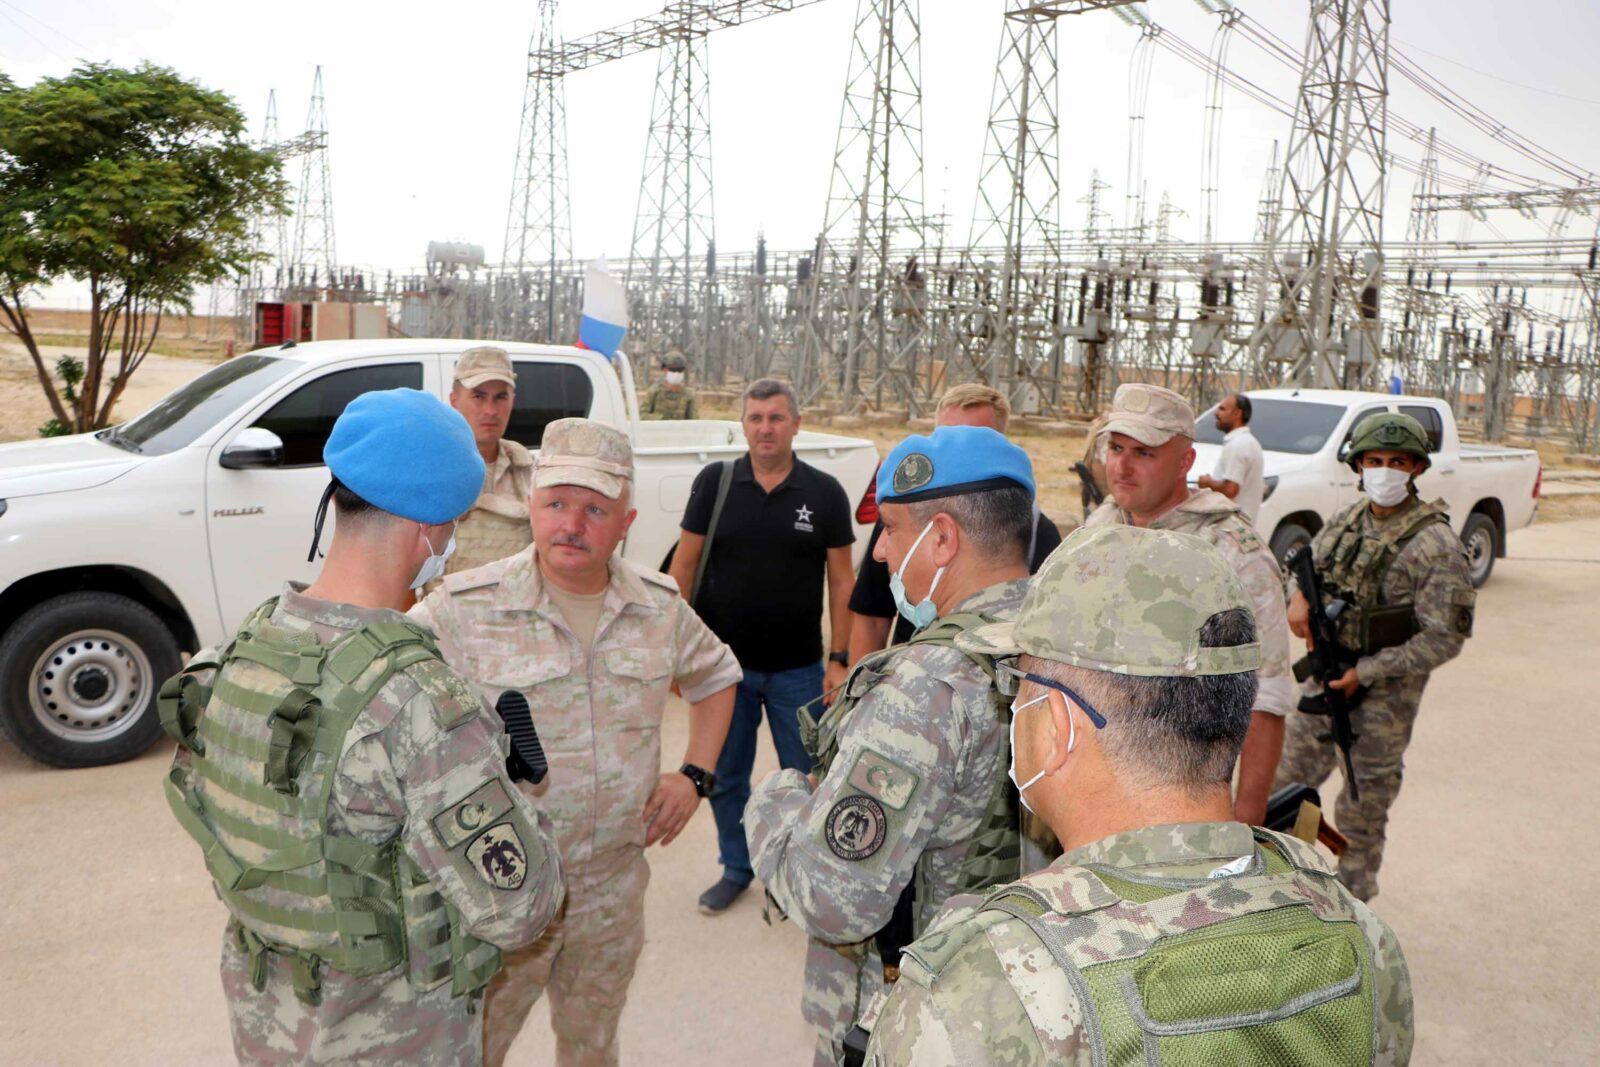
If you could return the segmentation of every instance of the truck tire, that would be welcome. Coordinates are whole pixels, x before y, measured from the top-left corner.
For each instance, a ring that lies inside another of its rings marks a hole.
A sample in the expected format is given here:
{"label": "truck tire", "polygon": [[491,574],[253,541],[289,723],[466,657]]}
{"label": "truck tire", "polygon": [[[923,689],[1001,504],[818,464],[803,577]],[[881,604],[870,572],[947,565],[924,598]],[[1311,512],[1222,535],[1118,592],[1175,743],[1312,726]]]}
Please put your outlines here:
{"label": "truck tire", "polygon": [[1284,522],[1277,527],[1270,540],[1270,550],[1281,566],[1286,566],[1288,557],[1296,550],[1311,543],[1313,535],[1304,527],[1296,523]]}
{"label": "truck tire", "polygon": [[1476,512],[1468,516],[1461,534],[1461,540],[1467,552],[1469,575],[1473,588],[1480,588],[1487,582],[1494,568],[1498,538],[1498,530],[1492,518],[1480,512]]}
{"label": "truck tire", "polygon": [[129,760],[145,752],[160,734],[157,700],[160,685],[180,668],[178,641],[156,613],[126,596],[98,592],[76,592],[52,598],[26,611],[0,638],[0,731],[28,756],[61,769],[97,766]]}

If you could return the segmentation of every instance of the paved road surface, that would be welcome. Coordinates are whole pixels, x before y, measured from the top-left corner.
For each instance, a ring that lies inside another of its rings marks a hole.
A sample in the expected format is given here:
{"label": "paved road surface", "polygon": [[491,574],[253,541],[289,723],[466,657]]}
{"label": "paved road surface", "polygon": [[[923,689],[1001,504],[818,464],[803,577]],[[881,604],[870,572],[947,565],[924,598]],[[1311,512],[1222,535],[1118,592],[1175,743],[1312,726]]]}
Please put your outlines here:
{"label": "paved road surface", "polygon": [[[1581,891],[1600,874],[1589,810],[1600,745],[1593,667],[1600,645],[1600,519],[1538,527],[1517,534],[1480,602],[1478,631],[1463,658],[1441,671],[1427,694],[1394,824],[1378,907],[1400,934],[1417,984],[1420,1064],[1594,1063],[1600,1028],[1594,1008],[1600,924]],[[198,853],[167,814],[158,784],[168,756],[163,746],[139,761],[112,768],[67,773],[37,768],[9,749],[0,749],[0,1058],[6,1064],[223,1064],[232,1060],[216,968],[224,912],[209,890]],[[765,926],[755,892],[717,920],[699,917],[694,898],[716,878],[712,820],[705,809],[676,843],[654,853],[647,944],[622,1028],[625,1063],[741,1062],[778,1066],[808,1062],[798,1003],[803,939],[788,925]],[[512,1063],[549,1064],[552,1047],[542,1006],[512,1054]],[[666,730],[665,763],[677,766],[685,733],[681,707]]]}

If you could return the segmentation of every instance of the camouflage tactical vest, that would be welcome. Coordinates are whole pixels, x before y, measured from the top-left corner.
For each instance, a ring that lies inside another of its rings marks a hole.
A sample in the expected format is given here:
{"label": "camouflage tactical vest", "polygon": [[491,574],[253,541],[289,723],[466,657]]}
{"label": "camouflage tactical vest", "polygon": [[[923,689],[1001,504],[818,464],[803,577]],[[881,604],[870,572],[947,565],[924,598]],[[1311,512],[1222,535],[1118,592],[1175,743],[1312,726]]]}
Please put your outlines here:
{"label": "camouflage tactical vest", "polygon": [[[499,446],[512,457],[511,473],[514,490],[510,493],[482,493],[458,523],[455,531],[456,549],[445,566],[445,575],[464,571],[514,555],[532,544],[528,499],[533,481],[532,457],[526,448],[514,441],[502,440]],[[442,577],[428,584],[421,595],[429,594],[442,583]]]}
{"label": "camouflage tactical vest", "polygon": [[674,390],[662,385],[656,385],[647,394],[641,408],[641,414],[652,418],[664,420],[683,420],[687,418],[693,394],[686,387]]}
{"label": "camouflage tactical vest", "polygon": [[[801,737],[813,759],[813,772],[819,779],[824,778],[839,752],[838,733],[857,704],[891,671],[893,658],[910,646],[929,645],[954,648],[956,636],[966,631],[998,620],[971,611],[939,619],[904,643],[864,657],[851,672],[838,699],[817,718],[812,710],[819,701],[799,709]],[[1009,733],[1002,729],[1004,751],[983,818],[957,874],[954,894],[972,893],[1020,877],[1021,851],[1018,798],[1007,773],[1009,765]],[[924,860],[919,858],[914,879],[916,889],[915,934],[921,935],[925,878]],[[1004,728],[1009,718],[1009,701],[991,686],[990,691],[997,719]],[[993,681],[995,670],[993,658],[961,650]]]}
{"label": "camouflage tactical vest", "polygon": [[1372,1063],[1376,1026],[1374,952],[1348,897],[1316,862],[1312,846],[1258,828],[1252,864],[1240,875],[1227,877],[1226,906],[1196,901],[1193,891],[1215,886],[1211,880],[1164,878],[1106,867],[1058,866],[992,892],[974,915],[907,948],[906,955],[933,981],[966,944],[988,927],[1014,919],[1027,924],[1061,972],[1040,972],[1038,982],[1065,980],[1078,997],[1095,1062],[1115,1066],[1223,1064],[1266,1065],[1298,1063],[1330,1067]]}
{"label": "camouflage tactical vest", "polygon": [[[321,965],[358,977],[375,976],[407,962],[410,981],[425,992],[452,980],[455,994],[478,993],[500,967],[500,950],[465,933],[457,913],[419,871],[396,839],[380,845],[330,831],[328,815],[336,768],[353,721],[397,672],[444,668],[430,634],[409,622],[369,623],[324,647],[311,632],[287,630],[269,622],[277,598],[258,607],[217,660],[194,660],[162,686],[159,705],[163,730],[192,755],[190,766],[174,765],[164,786],[174,816],[201,847],[218,895],[235,918],[257,990],[264,989],[268,951],[293,959],[295,993],[308,1004],[319,1002]],[[202,685],[197,674],[215,668],[212,687]]]}
{"label": "camouflage tactical vest", "polygon": [[1363,520],[1370,509],[1365,503],[1351,507],[1338,517],[1326,536],[1327,552],[1316,564],[1331,594],[1345,599],[1349,606],[1340,619],[1340,643],[1352,651],[1366,654],[1400,643],[1417,630],[1414,609],[1409,603],[1389,605],[1384,602],[1382,587],[1387,570],[1409,541],[1428,527],[1450,521],[1443,500],[1425,504],[1420,502],[1402,522],[1382,524],[1378,529],[1367,529]]}

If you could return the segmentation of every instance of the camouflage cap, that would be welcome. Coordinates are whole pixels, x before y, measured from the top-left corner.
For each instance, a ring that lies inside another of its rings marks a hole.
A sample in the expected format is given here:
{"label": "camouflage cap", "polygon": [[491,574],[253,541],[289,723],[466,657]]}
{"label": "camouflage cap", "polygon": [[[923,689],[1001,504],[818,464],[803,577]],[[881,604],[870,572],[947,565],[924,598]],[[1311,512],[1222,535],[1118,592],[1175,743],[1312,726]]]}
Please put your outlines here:
{"label": "camouflage cap", "polygon": [[1142,383],[1127,383],[1118,387],[1101,434],[1121,433],[1151,447],[1159,446],[1176,436],[1194,438],[1196,417],[1193,408],[1181,395],[1166,388]]}
{"label": "camouflage cap", "polygon": [[605,424],[584,418],[564,418],[550,423],[546,429],[535,464],[534,487],[543,488],[559,485],[575,485],[591,489],[613,500],[621,496],[625,483],[633,479],[633,457],[630,443],[622,432]]}
{"label": "camouflage cap", "polygon": [[1117,524],[1078,528],[1049,558],[1032,581],[1016,620],[972,629],[956,639],[962,649],[999,657],[1022,654],[1096,671],[1141,676],[1190,677],[1255,671],[1261,662],[1258,643],[1226,647],[1201,647],[1200,630],[1212,615],[1237,607],[1253,614],[1250,600],[1226,559],[1204,539],[1186,534]]}
{"label": "camouflage cap", "polygon": [[470,389],[489,381],[503,381],[515,387],[516,379],[512,363],[506,350],[496,346],[476,346],[465,350],[458,357],[454,372],[454,381],[464,387]]}

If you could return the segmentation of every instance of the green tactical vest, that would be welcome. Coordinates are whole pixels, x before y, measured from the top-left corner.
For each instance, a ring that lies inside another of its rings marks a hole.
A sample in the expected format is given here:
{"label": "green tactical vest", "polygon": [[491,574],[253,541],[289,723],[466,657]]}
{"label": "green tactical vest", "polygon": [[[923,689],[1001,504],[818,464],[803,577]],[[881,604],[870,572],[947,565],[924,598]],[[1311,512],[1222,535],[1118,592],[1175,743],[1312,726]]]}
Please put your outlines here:
{"label": "green tactical vest", "polygon": [[[311,633],[271,625],[276,597],[257,608],[217,660],[193,661],[163,685],[158,702],[163,730],[192,755],[189,766],[175,764],[164,783],[169,806],[180,824],[202,848],[218,894],[232,915],[258,991],[264,989],[268,951],[292,959],[296,994],[308,1004],[319,1003],[322,965],[356,977],[376,976],[407,962],[410,982],[425,993],[451,980],[454,994],[477,994],[500,968],[500,950],[465,933],[457,913],[422,874],[396,839],[380,845],[329,831],[329,802],[346,735],[359,714],[394,675],[440,655],[428,632],[407,622],[370,623],[325,646]],[[196,675],[215,668],[212,687],[204,686]]]}
{"label": "green tactical vest", "polygon": [[1443,500],[1418,505],[1404,523],[1387,524],[1379,530],[1363,529],[1367,506],[1349,507],[1326,536],[1331,549],[1316,563],[1327,587],[1350,604],[1340,619],[1340,643],[1351,650],[1365,655],[1402,643],[1418,631],[1415,610],[1411,603],[1386,605],[1382,592],[1383,580],[1392,562],[1412,539],[1428,527],[1450,521]]}
{"label": "green tactical vest", "polygon": [[[842,695],[818,717],[813,710],[821,703],[815,701],[799,709],[800,735],[813,759],[813,773],[822,780],[839,753],[838,733],[856,705],[891,672],[893,658],[910,646],[926,645],[956,648],[955,638],[965,631],[999,620],[970,611],[941,618],[903,643],[862,658],[846,680]],[[954,894],[973,893],[1021,876],[1021,845],[1018,798],[1009,778],[1009,732],[1002,730],[1004,752],[983,818],[957,874]],[[925,883],[924,859],[919,859],[915,871],[915,934],[921,935]],[[996,714],[1003,728],[1008,723],[1009,701],[991,687]],[[993,682],[995,670],[993,658],[962,650]]]}
{"label": "green tactical vest", "polygon": [[1195,907],[1190,890],[1215,884],[1203,879],[1161,878],[1104,867],[1053,867],[1022,884],[996,888],[975,915],[908,948],[906,953],[931,981],[983,929],[1015,918],[1026,924],[1046,949],[1082,1005],[1094,1062],[1114,1067],[1232,1064],[1264,1067],[1291,1062],[1333,1067],[1371,1063],[1377,1037],[1373,951],[1347,895],[1338,890],[1335,879],[1298,850],[1311,847],[1257,828],[1255,860],[1243,874],[1227,878],[1226,906]]}

